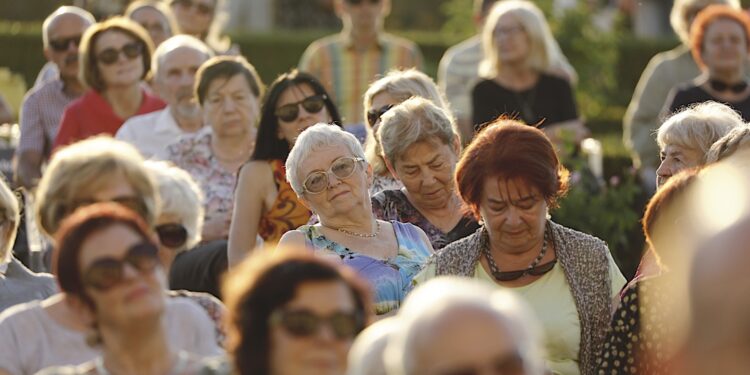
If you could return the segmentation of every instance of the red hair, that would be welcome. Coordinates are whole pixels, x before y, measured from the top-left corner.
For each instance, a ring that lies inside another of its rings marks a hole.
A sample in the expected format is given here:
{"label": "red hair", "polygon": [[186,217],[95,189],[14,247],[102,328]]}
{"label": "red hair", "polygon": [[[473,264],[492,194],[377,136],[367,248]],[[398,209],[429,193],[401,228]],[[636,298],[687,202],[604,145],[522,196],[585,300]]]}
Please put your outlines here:
{"label": "red hair", "polygon": [[536,128],[514,120],[500,118],[489,124],[478,134],[467,148],[457,165],[455,179],[459,194],[474,216],[480,220],[479,205],[482,197],[485,178],[522,179],[540,191],[548,205],[552,208],[556,207],[557,199],[567,193],[568,183],[568,172],[560,162],[552,144],[543,132]]}
{"label": "red hair", "polygon": [[700,168],[692,168],[681,171],[668,179],[668,181],[661,187],[657,191],[648,203],[642,221],[643,230],[647,243],[652,250],[658,253],[653,242],[653,238],[656,228],[656,224],[662,216],[670,216],[666,214],[671,208],[680,208],[673,206],[684,194],[697,178]]}
{"label": "red hair", "polygon": [[692,56],[700,68],[704,68],[705,64],[703,60],[702,55],[704,49],[705,35],[708,28],[713,22],[719,19],[725,19],[737,22],[744,30],[746,45],[750,51],[750,17],[744,12],[726,5],[713,4],[700,11],[693,22],[690,31],[690,43]]}

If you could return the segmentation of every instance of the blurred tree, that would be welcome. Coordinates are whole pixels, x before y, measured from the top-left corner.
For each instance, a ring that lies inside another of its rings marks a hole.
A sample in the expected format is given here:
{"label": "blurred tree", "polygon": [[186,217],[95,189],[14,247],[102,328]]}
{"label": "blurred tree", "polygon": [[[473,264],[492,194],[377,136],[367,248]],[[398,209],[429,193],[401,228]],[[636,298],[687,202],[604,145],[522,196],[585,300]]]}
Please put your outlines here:
{"label": "blurred tree", "polygon": [[71,1],[51,0],[33,0],[29,1],[13,0],[0,0],[0,9],[2,9],[2,13],[1,18],[6,20],[27,21],[42,20],[59,6],[69,4]]}

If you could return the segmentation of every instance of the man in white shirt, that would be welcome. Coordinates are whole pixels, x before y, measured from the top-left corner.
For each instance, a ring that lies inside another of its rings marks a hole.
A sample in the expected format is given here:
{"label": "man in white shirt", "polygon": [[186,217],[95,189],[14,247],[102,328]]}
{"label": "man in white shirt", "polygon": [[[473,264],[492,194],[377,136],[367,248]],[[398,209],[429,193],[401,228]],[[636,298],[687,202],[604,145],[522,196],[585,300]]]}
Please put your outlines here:
{"label": "man in white shirt", "polygon": [[131,118],[123,124],[116,134],[116,138],[132,144],[147,158],[164,159],[167,146],[177,141],[183,134],[196,132],[203,127],[203,118],[201,108],[194,98],[193,89],[196,71],[201,64],[213,56],[213,52],[201,41],[193,37],[185,35],[177,35],[163,42],[156,50],[153,56],[152,65],[154,69],[154,86],[156,93],[169,104],[165,109]]}

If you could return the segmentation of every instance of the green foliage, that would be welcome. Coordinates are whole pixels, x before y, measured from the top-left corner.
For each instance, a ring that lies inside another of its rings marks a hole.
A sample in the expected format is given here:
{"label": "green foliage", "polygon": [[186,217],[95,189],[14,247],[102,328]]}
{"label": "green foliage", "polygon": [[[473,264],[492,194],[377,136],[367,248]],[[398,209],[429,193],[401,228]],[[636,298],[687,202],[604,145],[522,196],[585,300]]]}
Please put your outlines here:
{"label": "green foliage", "polygon": [[468,38],[476,33],[476,26],[473,20],[473,0],[448,0],[443,3],[440,9],[446,17],[446,21],[441,28],[441,32],[445,35],[462,39]]}

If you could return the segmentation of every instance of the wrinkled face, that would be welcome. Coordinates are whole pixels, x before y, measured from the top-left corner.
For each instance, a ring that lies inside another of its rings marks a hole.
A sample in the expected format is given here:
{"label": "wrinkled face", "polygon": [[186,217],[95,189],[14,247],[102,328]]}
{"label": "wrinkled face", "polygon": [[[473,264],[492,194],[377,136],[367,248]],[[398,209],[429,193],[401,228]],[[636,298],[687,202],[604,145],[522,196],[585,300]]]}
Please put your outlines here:
{"label": "wrinkled face", "polygon": [[150,6],[144,6],[131,14],[130,18],[145,28],[153,41],[154,47],[158,47],[162,42],[173,35],[167,20],[163,14]]}
{"label": "wrinkled face", "polygon": [[436,138],[429,141],[418,142],[409,147],[394,165],[394,174],[404,185],[410,198],[417,207],[430,208],[444,208],[454,193],[453,173],[458,159],[457,145],[448,145]]}
{"label": "wrinkled face", "polygon": [[458,311],[450,312],[448,316],[431,325],[432,331],[426,332],[417,349],[415,373],[427,375],[450,375],[454,374],[521,375],[526,374],[523,361],[519,355],[515,340],[504,322],[484,311],[465,308]]}
{"label": "wrinkled face", "polygon": [[194,97],[193,88],[195,81],[195,73],[203,62],[207,60],[208,56],[197,50],[187,47],[180,47],[169,52],[162,58],[155,81],[155,87],[160,97],[167,102],[171,109],[180,115],[187,117],[194,117],[201,115],[201,109]]}
{"label": "wrinkled face", "polygon": [[[97,40],[94,47],[94,52],[96,60],[96,64],[105,87],[129,86],[138,83],[143,75],[144,69],[142,57],[144,47],[140,42],[126,34],[113,30],[102,33]],[[140,53],[127,55],[125,51],[132,51],[136,45],[141,48]],[[116,55],[116,59],[110,63],[106,62],[106,55]]]}
{"label": "wrinkled face", "polygon": [[389,10],[390,4],[390,0],[337,0],[341,1],[340,16],[346,22],[350,22],[354,30],[370,31],[376,29],[383,21]]}
{"label": "wrinkled face", "polygon": [[278,109],[290,105],[296,105],[298,113],[297,117],[293,120],[287,121],[278,117],[278,137],[288,142],[290,146],[293,146],[297,138],[302,131],[317,123],[330,123],[332,120],[325,105],[317,112],[306,110],[302,102],[305,100],[312,100],[319,97],[308,84],[301,84],[289,87],[280,95],[275,108]]}
{"label": "wrinkled face", "polygon": [[[281,324],[273,324],[270,331],[271,359],[270,357],[271,373],[275,375],[343,375],[346,370],[346,357],[354,337],[339,338],[334,332],[330,324],[320,324],[314,332],[308,335],[296,335],[290,332]],[[345,313],[349,314],[355,312],[356,306],[352,293],[346,285],[339,281],[306,282],[297,288],[294,298],[281,309],[289,311],[306,311],[318,317],[327,318],[338,313]]]}
{"label": "wrinkled face", "polygon": [[180,29],[183,33],[196,36],[201,36],[206,34],[210,27],[214,17],[216,4],[216,0],[176,0],[171,2],[171,8],[174,14]]}
{"label": "wrinkled face", "polygon": [[547,210],[547,204],[538,188],[521,179],[508,179],[492,176],[485,179],[483,183],[483,191],[479,207],[480,215],[488,230],[492,243],[501,246],[502,250],[511,253],[522,252],[528,249],[528,246],[541,240],[544,234]]}
{"label": "wrinkled face", "polygon": [[78,48],[80,41],[82,35],[90,24],[77,15],[71,14],[59,15],[49,26],[48,33],[49,46],[44,50],[46,58],[56,64],[63,79],[77,79],[79,66],[78,61]]}
{"label": "wrinkled face", "polygon": [[741,69],[748,57],[748,51],[747,42],[744,29],[739,23],[729,19],[719,18],[711,23],[706,29],[703,41],[704,44],[702,56],[704,62],[710,71],[714,70],[718,71],[737,70]]}
{"label": "wrinkled face", "polygon": [[218,78],[210,82],[207,90],[203,109],[205,122],[211,126],[216,136],[225,137],[246,136],[249,132],[254,140],[256,130],[255,126],[259,112],[258,99],[253,93],[245,77],[240,73],[228,79]]}
{"label": "wrinkled face", "polygon": [[657,176],[657,187],[662,187],[670,177],[685,169],[696,167],[703,164],[703,154],[699,151],[677,145],[668,145],[660,152],[661,163],[656,172]]}
{"label": "wrinkled face", "polygon": [[521,22],[516,17],[511,14],[504,14],[497,21],[494,31],[494,38],[499,60],[501,64],[516,64],[525,62],[529,55],[530,51],[530,41],[527,33]]}
{"label": "wrinkled face", "polygon": [[[86,294],[92,299],[96,308],[95,312],[98,324],[103,325],[125,326],[141,319],[152,319],[163,312],[165,303],[164,297],[165,279],[164,274],[159,266],[145,270],[140,270],[130,263],[125,262],[122,271],[122,279],[115,285],[103,290],[87,285],[85,289]],[[82,243],[79,261],[79,266],[84,274],[96,263],[107,258],[118,260],[123,260],[133,246],[145,242],[139,234],[123,224],[115,224],[92,234]]]}

